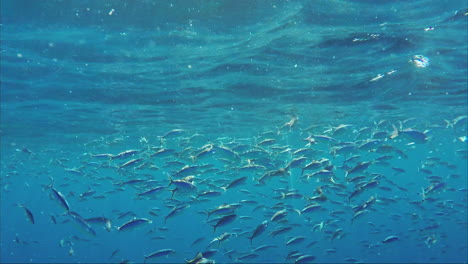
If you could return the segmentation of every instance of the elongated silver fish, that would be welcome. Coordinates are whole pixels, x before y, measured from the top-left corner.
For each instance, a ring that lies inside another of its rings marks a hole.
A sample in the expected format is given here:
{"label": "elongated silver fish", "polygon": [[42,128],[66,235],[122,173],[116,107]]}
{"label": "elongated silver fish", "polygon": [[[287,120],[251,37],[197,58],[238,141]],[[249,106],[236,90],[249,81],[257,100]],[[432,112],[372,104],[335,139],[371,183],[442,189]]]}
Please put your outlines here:
{"label": "elongated silver fish", "polygon": [[134,229],[144,224],[149,223],[151,224],[152,222],[153,221],[145,218],[133,218],[133,219],[125,223],[121,226],[116,229],[119,231],[126,231]]}
{"label": "elongated silver fish", "polygon": [[167,256],[171,254],[175,253],[175,250],[171,249],[162,249],[145,256],[144,257],[144,262],[145,264],[148,259],[155,258],[163,256]]}
{"label": "elongated silver fish", "polygon": [[253,232],[251,236],[249,238],[252,246],[252,242],[254,238],[259,236],[263,233],[264,233],[268,226],[268,221],[266,220],[256,227],[256,228]]}
{"label": "elongated silver fish", "polygon": [[70,211],[70,207],[67,201],[62,193],[58,191],[53,187],[51,187],[52,193],[53,198],[58,202],[60,206],[64,208],[66,211]]}

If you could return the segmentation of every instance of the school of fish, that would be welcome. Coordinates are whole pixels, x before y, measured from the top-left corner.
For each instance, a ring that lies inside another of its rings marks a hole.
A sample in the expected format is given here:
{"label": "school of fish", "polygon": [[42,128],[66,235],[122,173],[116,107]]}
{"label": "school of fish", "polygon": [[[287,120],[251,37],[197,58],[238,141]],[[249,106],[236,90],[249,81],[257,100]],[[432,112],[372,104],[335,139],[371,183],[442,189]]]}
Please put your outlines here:
{"label": "school of fish", "polygon": [[[256,136],[243,138],[219,137],[215,138],[182,129],[173,129],[159,136],[140,136],[137,144],[130,146],[125,136],[115,135],[84,143],[85,152],[78,156],[64,150],[19,148],[3,166],[3,192],[16,192],[11,187],[22,165],[39,169],[36,176],[42,184],[41,193],[55,206],[53,210],[23,201],[15,201],[13,206],[22,210],[30,224],[39,227],[45,221],[66,227],[70,234],[58,242],[70,256],[77,254],[76,245],[81,244],[100,248],[99,236],[109,236],[115,241],[132,236],[137,244],[144,241],[140,259],[125,256],[125,248],[111,243],[108,262],[129,263],[161,263],[178,261],[182,263],[260,262],[264,260],[279,263],[306,263],[317,262],[340,251],[339,241],[359,230],[363,237],[376,237],[354,242],[354,246],[372,254],[405,241],[414,241],[415,247],[431,248],[446,236],[440,225],[450,219],[466,232],[467,186],[467,171],[455,165],[467,163],[467,116],[460,116],[429,125],[416,119],[397,121],[380,120],[364,127],[348,124],[326,126],[301,124],[296,116]],[[404,231],[389,226],[406,218],[413,226]],[[357,254],[335,261],[353,263],[367,261]],[[15,238],[15,243],[29,243],[23,232]],[[454,151],[450,153],[439,151],[442,145]],[[99,207],[97,201],[108,202],[105,207]],[[387,219],[388,223],[374,222],[381,218]],[[239,243],[244,247],[236,248]]]}

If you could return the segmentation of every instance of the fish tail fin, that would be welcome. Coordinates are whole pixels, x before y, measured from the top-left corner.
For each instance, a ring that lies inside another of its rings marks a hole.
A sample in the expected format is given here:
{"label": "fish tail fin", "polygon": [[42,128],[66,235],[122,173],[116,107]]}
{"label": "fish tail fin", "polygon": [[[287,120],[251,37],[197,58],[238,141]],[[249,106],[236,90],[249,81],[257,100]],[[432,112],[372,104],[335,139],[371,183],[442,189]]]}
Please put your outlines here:
{"label": "fish tail fin", "polygon": [[190,156],[190,160],[191,158],[192,162],[196,162],[197,156],[191,155]]}
{"label": "fish tail fin", "polygon": [[399,131],[397,127],[394,125],[392,125],[393,129],[393,131],[391,135],[389,137],[390,139],[394,139],[395,138],[399,135]]}
{"label": "fish tail fin", "polygon": [[251,246],[253,245],[253,237],[249,237]]}
{"label": "fish tail fin", "polygon": [[174,181],[172,177],[168,174],[168,178],[170,181],[167,187],[171,186]]}
{"label": "fish tail fin", "polygon": [[209,218],[211,214],[208,210],[204,210],[204,211],[207,215],[207,221],[208,219]]}
{"label": "fish tail fin", "polygon": [[225,186],[221,187],[221,190],[222,188],[225,193],[227,191],[227,187],[223,187]]}
{"label": "fish tail fin", "polygon": [[298,215],[302,215],[302,212],[298,209],[294,209],[294,211],[298,213]]}
{"label": "fish tail fin", "polygon": [[286,195],[284,192],[281,192],[281,199],[285,199]]}

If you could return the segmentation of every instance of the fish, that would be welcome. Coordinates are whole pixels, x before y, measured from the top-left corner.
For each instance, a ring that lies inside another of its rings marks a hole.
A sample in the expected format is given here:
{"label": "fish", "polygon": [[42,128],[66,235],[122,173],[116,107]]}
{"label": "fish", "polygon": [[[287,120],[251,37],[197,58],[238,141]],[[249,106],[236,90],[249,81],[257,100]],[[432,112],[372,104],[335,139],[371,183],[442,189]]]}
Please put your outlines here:
{"label": "fish", "polygon": [[245,183],[246,183],[247,177],[245,176],[238,178],[232,181],[226,186],[224,187],[220,187],[225,191],[226,191],[231,188],[237,187]]}
{"label": "fish", "polygon": [[150,157],[167,157],[176,153],[177,152],[173,149],[165,149],[163,148],[151,154],[150,153]]}
{"label": "fish", "polygon": [[128,161],[118,166],[117,168],[120,169],[127,167],[134,166],[136,165],[144,159],[140,158],[136,158],[134,159],[128,160]]}
{"label": "fish", "polygon": [[295,259],[294,263],[309,263],[315,260],[316,258],[315,256],[309,255],[301,255],[299,256]]}
{"label": "fish", "polygon": [[203,255],[201,252],[198,252],[196,255],[196,256],[189,260],[185,259],[186,264],[195,264],[200,263],[200,262],[203,258],[204,260]]}
{"label": "fish", "polygon": [[286,217],[287,216],[287,212],[284,208],[284,210],[277,211],[271,218],[270,221],[272,222],[276,222],[280,221]]}
{"label": "fish", "polygon": [[196,192],[197,188],[193,183],[192,181],[185,179],[178,180],[174,180],[171,178],[170,177],[170,182],[168,186],[173,185],[177,186],[176,187],[175,189],[170,190],[172,193],[171,198],[173,197],[176,192],[184,194],[185,193],[191,193]]}
{"label": "fish", "polygon": [[27,208],[22,204],[18,204],[18,206],[24,209],[26,215],[28,220],[33,224],[35,224],[35,221],[33,213]]}
{"label": "fish", "polygon": [[168,256],[168,255],[176,253],[176,251],[172,249],[163,249],[159,250],[149,254],[149,255],[144,256],[144,262],[142,263],[146,263],[147,260],[150,259],[164,256]]}
{"label": "fish", "polygon": [[278,235],[281,234],[285,233],[292,230],[292,227],[290,226],[281,226],[272,231],[267,235],[272,236],[273,236],[273,237]]}
{"label": "fish", "polygon": [[307,213],[315,212],[316,211],[321,209],[322,207],[321,205],[316,203],[311,203],[313,204],[310,204],[303,208],[300,212],[300,214]]}
{"label": "fish", "polygon": [[201,197],[209,197],[209,198],[221,196],[222,194],[221,192],[213,190],[210,190],[197,194],[197,196],[193,198],[198,199]]}
{"label": "fish", "polygon": [[236,258],[236,262],[241,261],[249,260],[257,258],[259,255],[254,253],[251,253],[247,254],[240,256]]}
{"label": "fish", "polygon": [[135,155],[135,154],[140,152],[139,150],[131,149],[132,150],[127,150],[119,153],[115,155],[112,155],[111,157],[112,161],[114,159],[120,159],[127,158],[127,157]]}
{"label": "fish", "polygon": [[350,169],[345,172],[345,177],[346,179],[349,175],[362,172],[368,168],[371,164],[371,162],[360,162],[354,167]]}
{"label": "fish", "polygon": [[234,213],[236,209],[240,207],[240,204],[224,204],[215,208],[210,211],[206,210],[207,218],[208,218],[213,214],[219,215],[220,214],[232,214]]}
{"label": "fish", "polygon": [[230,215],[226,215],[220,218],[215,225],[213,225],[214,230],[212,231],[215,232],[216,232],[217,227],[224,226],[233,222],[237,217],[237,215],[235,214],[228,214]]}
{"label": "fish", "polygon": [[394,139],[399,136],[402,136],[413,142],[418,144],[422,144],[426,143],[429,139],[425,133],[417,130],[410,129],[400,130],[395,126],[393,124],[393,132],[389,137],[390,139]]}
{"label": "fish", "polygon": [[82,199],[93,195],[97,192],[96,191],[91,189],[92,188],[88,187],[88,191],[84,192],[85,193],[80,194],[80,198]]}
{"label": "fish", "polygon": [[296,236],[298,237],[294,237],[287,241],[286,244],[287,245],[292,245],[300,243],[304,241],[305,239],[305,237],[303,236]]}
{"label": "fish", "polygon": [[191,247],[192,247],[198,244],[202,241],[206,239],[206,237],[202,236],[204,237],[201,237],[192,242]]}
{"label": "fish", "polygon": [[382,243],[385,243],[383,244],[393,242],[399,240],[399,237],[397,236],[390,236],[386,237],[383,241],[382,239]]}
{"label": "fish", "polygon": [[151,197],[153,195],[166,188],[167,187],[161,186],[157,186],[159,187],[152,188],[143,192],[137,193],[137,198],[144,197]]}
{"label": "fish", "polygon": [[70,207],[66,199],[62,193],[58,191],[53,187],[51,187],[52,195],[52,196],[59,204],[59,205],[67,211],[70,211]]}
{"label": "fish", "polygon": [[164,223],[165,225],[168,219],[173,217],[179,214],[186,208],[190,206],[191,205],[182,205],[174,207],[164,219]]}
{"label": "fish", "polygon": [[152,220],[144,218],[138,218],[134,217],[133,219],[123,224],[119,227],[117,227],[117,230],[120,232],[125,231],[132,230],[143,225],[144,224],[148,223],[151,224],[152,222]]}
{"label": "fish", "polygon": [[258,247],[253,249],[252,251],[255,252],[264,251],[271,248],[278,248],[278,246],[276,245],[262,245]]}
{"label": "fish", "polygon": [[252,246],[252,243],[253,239],[259,236],[263,233],[264,233],[268,226],[268,221],[266,220],[256,227],[256,228],[253,232],[251,236],[249,238]]}
{"label": "fish", "polygon": [[67,213],[78,225],[78,226],[89,234],[93,235],[91,236],[96,236],[96,232],[95,231],[85,220],[82,216],[77,213],[73,211],[68,211]]}
{"label": "fish", "polygon": [[105,229],[110,232],[112,228],[112,221],[109,219],[105,217],[92,217],[94,218],[83,219],[88,223],[90,223],[103,224]]}
{"label": "fish", "polygon": [[230,238],[232,234],[230,233],[224,232],[226,233],[224,233],[217,237],[212,240],[209,245],[211,246],[213,243],[218,242],[218,246],[219,246],[221,242],[225,241]]}

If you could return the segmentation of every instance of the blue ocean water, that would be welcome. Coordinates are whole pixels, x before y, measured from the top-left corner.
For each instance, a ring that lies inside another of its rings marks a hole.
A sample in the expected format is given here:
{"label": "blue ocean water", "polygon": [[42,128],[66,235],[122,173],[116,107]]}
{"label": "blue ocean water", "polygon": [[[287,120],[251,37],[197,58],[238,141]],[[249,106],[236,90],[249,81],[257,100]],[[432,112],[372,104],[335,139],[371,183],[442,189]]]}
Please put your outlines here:
{"label": "blue ocean water", "polygon": [[6,263],[186,263],[272,263],[468,263],[467,165],[468,91],[467,87],[468,11],[467,1],[386,1],[346,0],[288,1],[195,1],[59,1],[2,0],[1,5],[1,120],[1,204],[0,261]]}

